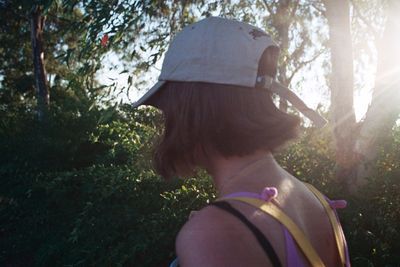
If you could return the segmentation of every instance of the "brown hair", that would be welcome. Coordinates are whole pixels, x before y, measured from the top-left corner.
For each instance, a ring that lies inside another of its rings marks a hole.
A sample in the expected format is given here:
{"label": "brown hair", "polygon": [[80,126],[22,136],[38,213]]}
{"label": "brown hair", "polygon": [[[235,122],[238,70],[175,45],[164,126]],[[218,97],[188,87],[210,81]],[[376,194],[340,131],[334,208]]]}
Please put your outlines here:
{"label": "brown hair", "polygon": [[[264,89],[208,83],[194,82],[168,82],[156,95],[151,103],[163,111],[165,128],[160,140],[156,143],[154,155],[154,163],[156,171],[165,178],[189,175],[193,174],[200,164],[198,154],[208,155],[209,151],[215,151],[227,158],[233,156],[242,156],[250,154],[258,150],[273,151],[288,140],[296,136],[299,123],[299,118],[280,111],[273,102],[270,93]],[[277,55],[276,49],[267,48],[260,61],[258,74],[276,76]]]}

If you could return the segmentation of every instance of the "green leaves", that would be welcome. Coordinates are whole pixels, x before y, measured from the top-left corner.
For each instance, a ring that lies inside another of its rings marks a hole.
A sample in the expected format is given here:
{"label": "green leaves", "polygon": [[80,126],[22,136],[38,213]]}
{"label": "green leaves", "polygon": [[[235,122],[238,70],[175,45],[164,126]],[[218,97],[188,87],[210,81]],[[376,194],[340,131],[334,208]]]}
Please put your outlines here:
{"label": "green leaves", "polygon": [[[0,231],[4,242],[0,242],[0,265],[5,265],[10,259],[21,265],[42,266],[82,265],[87,266],[157,266],[165,264],[174,256],[174,243],[176,234],[187,219],[191,211],[200,209],[216,198],[216,194],[208,176],[201,172],[194,178],[165,182],[151,170],[150,151],[152,140],[158,133],[157,124],[161,120],[160,115],[155,109],[147,108],[133,110],[127,105],[116,109],[112,119],[97,125],[96,116],[87,118],[61,116],[52,118],[54,132],[49,136],[44,136],[42,143],[48,143],[47,150],[41,151],[28,143],[41,132],[33,132],[28,120],[14,119],[14,127],[8,126],[7,139],[3,132],[0,139],[0,176],[3,182],[0,191]],[[284,149],[278,156],[279,162],[292,173],[300,172],[300,179],[311,182],[333,199],[338,197],[347,199],[349,206],[344,210],[339,212],[349,245],[354,266],[397,266],[400,260],[397,254],[399,247],[400,198],[398,193],[400,186],[399,129],[394,131],[392,138],[382,150],[378,164],[379,173],[370,179],[370,183],[357,198],[343,195],[333,180],[334,155],[329,147],[330,136],[307,129],[302,138]],[[51,153],[45,166],[32,165],[33,159],[45,153]],[[66,163],[61,169],[58,161]],[[32,262],[26,262],[27,256]]]}

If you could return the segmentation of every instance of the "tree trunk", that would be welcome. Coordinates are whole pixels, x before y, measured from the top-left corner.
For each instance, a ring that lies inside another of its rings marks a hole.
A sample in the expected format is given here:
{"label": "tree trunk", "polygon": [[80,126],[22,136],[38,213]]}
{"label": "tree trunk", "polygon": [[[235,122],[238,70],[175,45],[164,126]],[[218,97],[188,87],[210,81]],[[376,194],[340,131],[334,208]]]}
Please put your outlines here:
{"label": "tree trunk", "polygon": [[324,0],[325,12],[329,28],[329,42],[332,66],[332,71],[330,79],[331,97],[331,119],[335,141],[336,149],[336,161],[337,167],[336,174],[338,183],[342,185],[349,190],[355,182],[356,178],[356,160],[354,151],[354,147],[356,132],[356,124],[355,115],[353,107],[353,92],[354,88],[353,81],[353,58],[350,27],[350,9],[348,0]]}
{"label": "tree trunk", "polygon": [[387,16],[384,33],[378,48],[378,64],[375,85],[372,100],[361,128],[359,136],[356,143],[356,150],[360,157],[361,162],[358,167],[356,186],[360,186],[366,183],[366,179],[374,168],[376,158],[378,154],[379,145],[388,137],[388,134],[398,118],[400,111],[400,70],[399,66],[400,62],[400,16],[400,2],[397,0],[390,0],[388,4],[386,12]]}
{"label": "tree trunk", "polygon": [[[276,14],[273,25],[276,29],[278,33],[280,40],[280,47],[281,51],[285,54],[285,61],[287,61],[287,57],[289,45],[289,27],[292,22],[293,18],[289,17],[290,5],[290,1],[286,0],[282,1],[279,1]],[[287,87],[289,86],[287,79],[287,70],[286,63],[278,65],[278,79],[280,83]],[[282,111],[287,112],[288,104],[286,100],[280,97],[279,102],[279,107]]]}
{"label": "tree trunk", "polygon": [[44,61],[43,36],[43,31],[45,22],[45,18],[42,14],[42,10],[39,6],[35,5],[32,9],[30,16],[31,30],[31,40],[33,57],[34,69],[34,77],[36,90],[37,100],[37,104],[38,118],[41,122],[45,118],[49,104],[49,91],[47,87],[46,80],[46,75]]}

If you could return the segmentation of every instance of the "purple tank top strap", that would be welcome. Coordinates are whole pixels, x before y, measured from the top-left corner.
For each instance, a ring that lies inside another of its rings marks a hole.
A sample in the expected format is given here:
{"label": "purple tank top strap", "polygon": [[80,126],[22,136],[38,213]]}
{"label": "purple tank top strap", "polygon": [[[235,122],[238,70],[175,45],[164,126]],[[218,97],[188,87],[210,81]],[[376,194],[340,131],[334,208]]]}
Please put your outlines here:
{"label": "purple tank top strap", "polygon": [[[294,240],[292,236],[286,228],[286,227],[281,224],[282,230],[284,234],[286,250],[286,259],[287,263],[286,266],[291,267],[304,267],[304,264],[300,257]],[[261,194],[252,192],[237,192],[226,195],[224,198],[235,197],[246,197],[259,199],[263,200],[267,202],[273,200],[278,194],[278,190],[274,187],[265,187]]]}
{"label": "purple tank top strap", "polygon": [[247,197],[252,198],[261,199],[261,198],[260,194],[251,192],[234,192],[236,193],[232,193],[224,196],[223,198],[227,198],[242,197]]}
{"label": "purple tank top strap", "polygon": [[300,258],[295,242],[292,236],[286,228],[282,225],[283,232],[284,232],[286,248],[286,265],[290,267],[304,267],[304,263],[303,262]]}
{"label": "purple tank top strap", "polygon": [[267,201],[267,202],[277,197],[278,193],[278,190],[274,187],[265,187],[262,191],[261,193],[247,192],[237,192],[226,195],[222,198],[239,197],[245,197],[254,198],[262,200]]}

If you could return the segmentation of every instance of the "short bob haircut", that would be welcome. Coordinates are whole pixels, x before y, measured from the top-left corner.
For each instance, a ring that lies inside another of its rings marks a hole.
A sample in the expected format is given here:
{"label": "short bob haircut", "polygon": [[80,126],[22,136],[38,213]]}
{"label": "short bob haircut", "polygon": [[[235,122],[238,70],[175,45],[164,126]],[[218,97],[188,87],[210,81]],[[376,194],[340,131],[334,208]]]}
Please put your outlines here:
{"label": "short bob haircut", "polygon": [[[168,82],[151,100],[153,105],[162,110],[164,117],[164,123],[165,127],[161,137],[154,147],[154,165],[157,172],[166,179],[176,176],[184,177],[195,174],[196,170],[202,166],[201,159],[207,158],[211,153],[216,152],[226,158],[234,156],[243,156],[251,154],[257,150],[274,151],[287,141],[297,136],[300,120],[299,118],[281,111],[274,104],[270,93],[266,89],[197,82]],[[277,71],[278,49],[273,46],[265,50],[260,60],[259,65],[258,75],[269,75],[274,77]]]}

